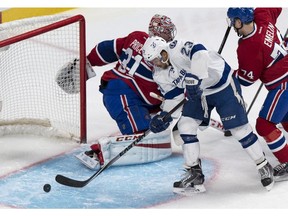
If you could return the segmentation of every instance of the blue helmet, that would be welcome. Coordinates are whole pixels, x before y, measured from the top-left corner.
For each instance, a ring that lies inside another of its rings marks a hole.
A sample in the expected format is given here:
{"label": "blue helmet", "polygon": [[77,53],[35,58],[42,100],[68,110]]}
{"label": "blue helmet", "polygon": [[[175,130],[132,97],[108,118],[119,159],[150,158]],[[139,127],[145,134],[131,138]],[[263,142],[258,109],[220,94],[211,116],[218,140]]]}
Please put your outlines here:
{"label": "blue helmet", "polygon": [[248,23],[254,20],[254,9],[252,8],[229,8],[227,12],[227,15],[230,20],[234,23],[234,21],[236,18],[240,19],[242,23]]}

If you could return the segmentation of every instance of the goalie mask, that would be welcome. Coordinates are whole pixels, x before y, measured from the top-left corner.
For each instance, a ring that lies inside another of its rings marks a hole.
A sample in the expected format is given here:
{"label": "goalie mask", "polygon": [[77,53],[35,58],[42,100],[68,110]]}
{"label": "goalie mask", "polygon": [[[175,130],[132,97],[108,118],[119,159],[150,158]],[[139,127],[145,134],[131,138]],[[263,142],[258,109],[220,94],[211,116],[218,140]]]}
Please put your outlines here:
{"label": "goalie mask", "polygon": [[148,30],[150,38],[152,36],[157,36],[161,37],[167,41],[168,42],[172,41],[175,38],[176,34],[176,28],[174,24],[169,17],[168,17],[164,15],[155,14],[151,19]]}

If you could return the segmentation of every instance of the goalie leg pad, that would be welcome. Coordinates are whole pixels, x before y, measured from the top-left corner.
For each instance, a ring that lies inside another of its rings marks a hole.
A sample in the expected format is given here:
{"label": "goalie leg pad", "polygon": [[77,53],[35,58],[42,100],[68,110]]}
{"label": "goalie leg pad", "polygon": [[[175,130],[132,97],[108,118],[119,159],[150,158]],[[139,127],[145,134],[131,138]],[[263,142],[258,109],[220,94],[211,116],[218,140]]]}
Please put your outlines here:
{"label": "goalie leg pad", "polygon": [[[117,161],[112,165],[130,165],[147,163],[156,161],[164,159],[172,155],[171,142],[171,134],[170,130],[167,130],[156,134],[152,133],[148,135],[130,150],[126,153]],[[112,137],[104,137],[98,140],[98,144],[94,144],[90,146],[90,147],[94,153],[95,157],[88,157],[84,152],[74,156],[90,169],[96,169],[101,167],[99,166],[105,164],[118,155],[121,151],[129,145],[140,136],[143,134],[134,134],[132,135],[123,135]],[[101,148],[98,147],[101,146]]]}
{"label": "goalie leg pad", "polygon": [[79,161],[90,169],[99,169],[100,167],[99,161],[92,157],[87,156],[84,151],[79,154],[74,156],[79,160]]}
{"label": "goalie leg pad", "polygon": [[[141,141],[116,162],[115,161],[115,165],[125,165],[140,164],[152,162],[161,160],[171,156],[172,152],[171,145],[171,130],[167,130],[156,134],[152,133],[148,135]],[[121,136],[113,137],[111,141],[109,149],[110,151],[110,156],[109,160],[113,158],[118,155],[121,151],[133,142],[139,135],[123,135]]]}

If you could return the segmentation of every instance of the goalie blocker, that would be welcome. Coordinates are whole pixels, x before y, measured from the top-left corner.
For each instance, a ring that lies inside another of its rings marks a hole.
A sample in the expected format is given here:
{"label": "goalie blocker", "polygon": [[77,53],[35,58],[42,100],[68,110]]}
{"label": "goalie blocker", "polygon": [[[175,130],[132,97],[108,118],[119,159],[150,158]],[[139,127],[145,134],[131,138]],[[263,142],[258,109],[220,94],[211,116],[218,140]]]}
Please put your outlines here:
{"label": "goalie blocker", "polygon": [[[112,165],[132,165],[148,163],[158,161],[164,159],[172,155],[171,142],[171,130],[166,130],[157,134],[152,133],[148,135],[132,149],[125,154],[122,158]],[[94,144],[89,147],[94,151],[90,151],[82,152],[74,157],[78,159],[86,166],[91,169],[99,169],[103,165],[107,163],[140,136],[143,134],[133,134],[131,135],[121,135],[113,137],[104,137],[99,139],[97,144]]]}

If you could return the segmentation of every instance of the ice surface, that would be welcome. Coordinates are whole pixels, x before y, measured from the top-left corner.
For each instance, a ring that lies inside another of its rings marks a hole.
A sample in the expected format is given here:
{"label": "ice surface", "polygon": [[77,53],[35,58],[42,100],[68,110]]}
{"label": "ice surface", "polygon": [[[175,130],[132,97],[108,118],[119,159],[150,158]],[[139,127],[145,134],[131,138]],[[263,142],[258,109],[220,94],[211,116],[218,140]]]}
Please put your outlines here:
{"label": "ice surface", "polygon": [[[184,214],[202,214],[195,209],[283,209],[287,208],[288,192],[288,182],[277,183],[269,193],[262,187],[255,165],[236,140],[230,137],[225,137],[218,131],[210,128],[198,134],[201,145],[201,156],[204,162],[203,167],[207,177],[205,193],[196,195],[192,197],[183,197],[171,194],[173,181],[177,179],[181,173],[182,164],[181,147],[173,145],[174,155],[169,159],[151,164],[145,165],[122,167],[114,167],[104,172],[83,189],[70,188],[57,184],[54,180],[55,174],[62,174],[79,179],[85,179],[91,176],[93,172],[80,165],[72,155],[80,151],[79,145],[61,140],[51,140],[44,138],[18,135],[0,138],[0,191],[0,208],[44,208],[66,208],[71,209],[75,208],[108,209],[118,208],[173,209],[194,209]],[[227,27],[226,22],[226,8],[118,8],[87,8],[74,10],[68,12],[74,14],[84,14],[87,24],[87,53],[99,41],[124,36],[135,30],[147,31],[147,26],[150,19],[155,13],[165,14],[171,17],[177,27],[177,37],[190,39],[205,44],[208,48],[218,50]],[[88,81],[88,143],[92,143],[97,138],[118,132],[117,126],[109,116],[102,104],[102,98],[98,90],[99,82],[102,72],[112,67],[112,65],[94,69],[98,76]],[[233,68],[237,67],[236,49],[238,37],[232,29],[222,53],[224,57]],[[250,122],[254,126],[258,111],[267,91],[263,88],[249,115]],[[249,106],[257,90],[259,82],[252,87],[243,89],[245,100]],[[287,27],[287,17],[288,9],[284,9],[278,21],[278,27],[284,34]],[[273,166],[278,164],[261,137],[260,139],[264,151]],[[53,189],[48,193],[43,192],[42,188],[45,183],[51,184]],[[218,118],[216,113],[213,118]],[[209,214],[215,214],[212,210]]]}

